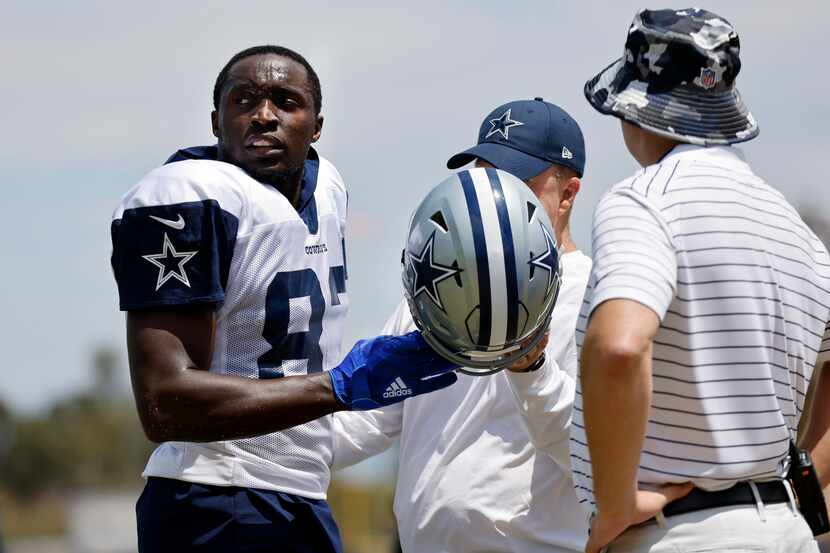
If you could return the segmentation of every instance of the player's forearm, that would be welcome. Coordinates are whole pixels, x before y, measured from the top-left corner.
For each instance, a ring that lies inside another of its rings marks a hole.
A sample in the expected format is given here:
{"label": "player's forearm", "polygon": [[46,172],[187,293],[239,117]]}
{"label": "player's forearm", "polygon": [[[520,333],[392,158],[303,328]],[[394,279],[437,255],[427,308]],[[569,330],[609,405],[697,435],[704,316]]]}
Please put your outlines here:
{"label": "player's forearm", "polygon": [[152,441],[214,441],[249,437],[274,432],[315,419],[341,408],[333,392],[329,375],[322,373],[306,376],[262,380],[208,372],[212,357],[212,334],[214,330],[214,311],[210,308],[195,308],[189,310],[129,313],[127,321],[127,340],[132,381],[138,411],[146,434]]}
{"label": "player's forearm", "polygon": [[139,412],[146,433],[152,441],[188,441],[203,442],[245,438],[278,431],[319,418],[342,408],[332,392],[330,378],[327,373],[267,380],[258,380],[214,373],[193,369],[186,369],[146,390],[143,397],[136,396]]}
{"label": "player's forearm", "polygon": [[591,340],[589,336],[583,349],[581,376],[585,425],[592,465],[594,492],[598,510],[609,516],[627,516],[634,508],[639,460],[644,439],[651,396],[650,364],[651,346],[641,350],[617,350]]}

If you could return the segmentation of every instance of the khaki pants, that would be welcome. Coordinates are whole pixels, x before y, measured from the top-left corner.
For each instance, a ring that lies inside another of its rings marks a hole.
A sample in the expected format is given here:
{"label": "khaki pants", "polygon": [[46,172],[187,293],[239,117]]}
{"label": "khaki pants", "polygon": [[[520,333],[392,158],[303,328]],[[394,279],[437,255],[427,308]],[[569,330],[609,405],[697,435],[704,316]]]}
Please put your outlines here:
{"label": "khaki pants", "polygon": [[607,553],[818,553],[819,549],[806,522],[800,515],[794,515],[790,503],[765,504],[761,508],[752,505],[726,507],[699,511],[662,519],[660,524],[653,522],[630,528],[605,549]]}

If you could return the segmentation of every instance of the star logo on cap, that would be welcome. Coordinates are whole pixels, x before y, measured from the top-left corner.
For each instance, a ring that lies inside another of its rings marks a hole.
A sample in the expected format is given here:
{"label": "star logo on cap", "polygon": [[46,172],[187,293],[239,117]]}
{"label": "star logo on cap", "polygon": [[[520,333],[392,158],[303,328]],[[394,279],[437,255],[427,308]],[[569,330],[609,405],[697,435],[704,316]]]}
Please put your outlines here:
{"label": "star logo on cap", "polygon": [[528,263],[533,268],[539,268],[547,272],[547,277],[546,296],[550,294],[552,287],[558,277],[559,258],[554,239],[548,231],[546,227],[540,224],[546,244],[546,250],[537,256],[532,258]]}
{"label": "star logo on cap", "polygon": [[505,140],[509,140],[509,130],[511,127],[520,126],[525,124],[519,121],[511,119],[511,108],[508,108],[500,117],[489,120],[491,128],[485,136],[485,139],[497,133],[501,134]]}
{"label": "star logo on cap", "polygon": [[159,272],[155,290],[158,291],[169,279],[174,278],[189,288],[190,286],[189,280],[184,267],[186,263],[198,253],[197,251],[185,252],[177,252],[171,242],[167,234],[168,233],[164,233],[162,252],[158,254],[145,255],[141,257],[159,268]]}
{"label": "star logo on cap", "polygon": [[434,245],[435,233],[433,233],[427,241],[418,256],[408,252],[409,262],[415,275],[412,295],[412,299],[424,292],[432,299],[439,308],[444,309],[437,288],[437,284],[444,280],[460,273],[461,269],[436,263],[434,259]]}

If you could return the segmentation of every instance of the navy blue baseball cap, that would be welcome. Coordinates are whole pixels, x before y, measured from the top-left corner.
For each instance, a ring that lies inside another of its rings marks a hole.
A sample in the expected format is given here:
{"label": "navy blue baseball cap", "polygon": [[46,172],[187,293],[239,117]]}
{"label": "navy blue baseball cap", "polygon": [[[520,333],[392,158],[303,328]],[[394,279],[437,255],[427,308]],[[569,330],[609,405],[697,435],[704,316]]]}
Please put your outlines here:
{"label": "navy blue baseball cap", "polygon": [[520,100],[507,103],[493,110],[485,119],[480,128],[477,145],[451,157],[447,162],[448,169],[456,169],[478,158],[488,162],[497,168],[508,172],[522,180],[527,180],[538,175],[549,168],[552,163],[572,168],[581,178],[585,164],[585,149],[583,135],[577,123],[566,111],[538,97],[533,100]]}

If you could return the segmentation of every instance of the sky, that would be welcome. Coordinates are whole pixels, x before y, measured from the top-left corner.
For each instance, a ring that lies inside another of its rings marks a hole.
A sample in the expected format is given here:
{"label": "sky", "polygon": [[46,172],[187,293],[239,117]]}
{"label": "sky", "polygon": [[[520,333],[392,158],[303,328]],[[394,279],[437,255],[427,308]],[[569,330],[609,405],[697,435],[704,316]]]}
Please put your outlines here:
{"label": "sky", "polygon": [[[540,96],[563,107],[582,125],[589,159],[572,221],[576,242],[589,248],[591,211],[604,190],[637,169],[623,145],[617,120],[595,113],[582,96],[583,83],[622,53],[626,30],[640,2],[610,1],[346,2],[98,2],[80,1],[50,5],[20,1],[4,7],[0,35],[4,74],[0,84],[0,186],[6,201],[0,202],[0,256],[3,272],[0,290],[0,342],[6,361],[0,365],[0,400],[21,412],[35,412],[91,384],[91,351],[101,346],[121,352],[119,371],[125,391],[128,385],[123,314],[118,311],[116,290],[109,266],[111,213],[124,192],[179,147],[212,143],[210,128],[211,92],[218,69],[237,51],[262,42],[286,45],[305,55],[321,76],[325,122],[318,151],[337,165],[350,189],[348,243],[350,310],[345,344],[377,333],[401,296],[399,260],[410,212],[429,189],[450,174],[444,164],[449,156],[472,145],[484,115],[505,101]],[[826,23],[830,18],[830,2],[811,0],[781,3],[734,0],[702,4],[734,23],[741,37],[743,67],[737,84],[761,128],[761,136],[743,147],[755,171],[781,190],[795,204],[821,210],[830,206],[828,151],[828,89]],[[659,7],[688,7],[686,2],[663,2]]]}

